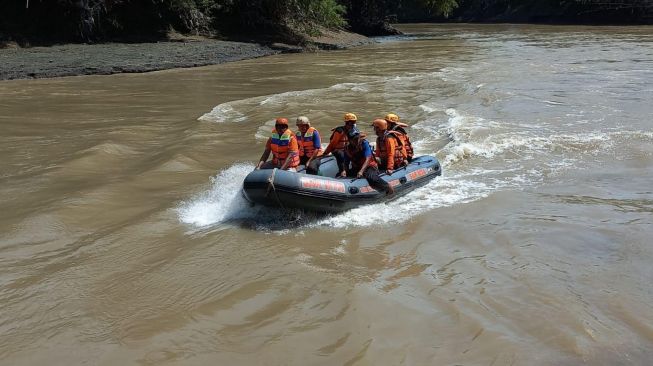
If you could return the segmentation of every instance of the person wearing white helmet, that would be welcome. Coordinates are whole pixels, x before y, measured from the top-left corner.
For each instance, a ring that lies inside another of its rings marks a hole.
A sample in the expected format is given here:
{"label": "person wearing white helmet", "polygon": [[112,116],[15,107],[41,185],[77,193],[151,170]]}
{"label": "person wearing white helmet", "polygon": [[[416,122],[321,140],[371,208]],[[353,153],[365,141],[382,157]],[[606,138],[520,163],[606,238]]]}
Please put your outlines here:
{"label": "person wearing white helmet", "polygon": [[296,133],[296,137],[299,147],[300,164],[304,165],[307,174],[318,174],[319,159],[315,159],[322,154],[320,134],[319,134],[318,130],[311,126],[309,118],[305,116],[301,116],[296,119],[296,125],[298,129]]}

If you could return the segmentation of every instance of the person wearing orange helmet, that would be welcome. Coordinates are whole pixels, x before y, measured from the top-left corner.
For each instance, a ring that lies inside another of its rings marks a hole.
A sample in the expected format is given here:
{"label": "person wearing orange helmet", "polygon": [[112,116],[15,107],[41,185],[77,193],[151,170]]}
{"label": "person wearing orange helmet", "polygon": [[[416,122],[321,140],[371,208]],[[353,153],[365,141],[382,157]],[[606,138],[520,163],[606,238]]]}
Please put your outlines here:
{"label": "person wearing orange helmet", "polygon": [[348,133],[351,129],[356,127],[357,117],[354,113],[344,113],[344,125],[334,128],[327,147],[324,152],[323,157],[330,153],[335,157],[338,165],[339,171],[345,171],[344,157],[345,155],[344,151],[348,140]]}
{"label": "person wearing orange helmet", "polygon": [[319,159],[314,159],[322,154],[321,141],[319,131],[310,125],[310,120],[305,116],[301,116],[296,119],[296,125],[299,131],[296,132],[296,136],[299,148],[300,165],[301,164],[305,165],[307,174],[317,174],[318,172]]}
{"label": "person wearing orange helmet", "polygon": [[[264,152],[261,157],[256,169],[270,169],[277,168],[283,170],[295,170],[299,163],[299,151],[296,137],[288,127],[288,119],[279,117],[275,122],[275,127],[270,138],[268,138]],[[270,162],[266,162],[271,152],[273,156]]]}
{"label": "person wearing orange helmet", "polygon": [[394,194],[394,189],[390,184],[381,178],[378,168],[377,163],[370,146],[364,135],[355,126],[348,131],[348,142],[345,148],[345,166],[352,168],[341,171],[340,176],[344,177],[347,176],[359,178],[365,177],[372,188],[384,192],[388,195]]}
{"label": "person wearing orange helmet", "polygon": [[378,118],[374,120],[372,125],[377,136],[376,145],[376,153],[380,160],[380,168],[385,170],[388,175],[391,175],[395,169],[405,165],[406,156],[406,152],[399,137],[399,132],[388,130],[388,123],[383,119]]}
{"label": "person wearing orange helmet", "polygon": [[390,113],[385,116],[385,120],[388,124],[388,130],[397,132],[400,134],[398,136],[401,141],[403,146],[406,151],[406,159],[410,162],[413,160],[414,154],[411,141],[410,140],[405,129],[408,125],[400,121],[398,114]]}

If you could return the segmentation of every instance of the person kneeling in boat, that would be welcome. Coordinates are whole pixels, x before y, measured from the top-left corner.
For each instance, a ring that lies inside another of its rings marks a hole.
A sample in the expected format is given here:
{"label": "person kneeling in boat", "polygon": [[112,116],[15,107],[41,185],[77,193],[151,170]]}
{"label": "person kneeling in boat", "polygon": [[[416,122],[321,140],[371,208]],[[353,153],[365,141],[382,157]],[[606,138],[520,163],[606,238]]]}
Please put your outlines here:
{"label": "person kneeling in boat", "polygon": [[347,168],[344,162],[345,156],[345,148],[347,145],[348,137],[348,133],[352,128],[356,128],[357,116],[353,113],[346,113],[344,116],[344,125],[334,128],[330,140],[329,144],[325,150],[323,156],[327,156],[330,152],[336,159],[339,171],[343,171]]}
{"label": "person kneeling in boat", "polygon": [[[288,170],[295,171],[300,162],[299,155],[298,145],[296,137],[288,127],[288,120],[285,118],[277,118],[275,124],[275,128],[272,132],[272,136],[268,140],[264,152],[261,157],[256,169],[270,169],[277,168],[283,170]],[[271,151],[273,156],[271,161],[267,162]]]}
{"label": "person kneeling in boat", "polygon": [[298,144],[299,150],[300,164],[305,165],[306,173],[315,175],[318,173],[319,159],[315,159],[320,156],[322,152],[320,136],[318,130],[310,126],[310,120],[305,116],[301,116],[296,119],[296,125],[299,131],[296,132],[296,137]]}
{"label": "person kneeling in boat", "polygon": [[375,119],[372,125],[377,136],[376,145],[376,154],[380,161],[380,169],[385,170],[386,174],[390,175],[395,171],[393,170],[406,165],[406,152],[399,137],[400,133],[388,129],[388,123],[383,119]]}
{"label": "person kneeling in boat", "polygon": [[388,130],[397,132],[400,134],[398,136],[402,143],[406,151],[406,158],[409,163],[413,160],[414,154],[411,142],[405,129],[405,127],[409,126],[405,123],[399,121],[399,116],[393,113],[389,113],[384,118],[388,125]]}
{"label": "person kneeling in boat", "polygon": [[388,195],[394,194],[394,190],[390,184],[382,179],[380,176],[377,164],[368,141],[365,139],[365,135],[361,135],[360,131],[354,127],[348,131],[348,143],[345,149],[345,166],[349,167],[351,162],[351,169],[347,170],[342,170],[340,174],[343,177],[347,176],[359,178],[365,177],[372,188],[384,192]]}

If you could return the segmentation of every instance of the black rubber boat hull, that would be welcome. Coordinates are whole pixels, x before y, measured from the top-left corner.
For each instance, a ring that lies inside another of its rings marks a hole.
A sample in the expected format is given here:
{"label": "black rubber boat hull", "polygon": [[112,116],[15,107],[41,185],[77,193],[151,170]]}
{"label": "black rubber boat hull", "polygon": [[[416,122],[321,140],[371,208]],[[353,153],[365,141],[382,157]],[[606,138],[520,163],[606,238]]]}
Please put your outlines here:
{"label": "black rubber boat hull", "polygon": [[276,169],[256,170],[247,175],[243,184],[243,195],[251,203],[283,208],[296,208],[314,212],[335,213],[345,211],[362,205],[376,203],[401,196],[441,175],[441,167],[437,158],[430,156],[422,156],[415,159],[407,166],[396,171],[391,175],[382,174],[382,178],[392,184],[395,190],[395,194],[389,197],[382,192],[377,191],[370,187],[366,179],[338,178],[331,178],[337,174],[337,166],[335,160],[331,157],[322,160],[319,175],[307,175],[301,169],[297,172],[284,171]]}

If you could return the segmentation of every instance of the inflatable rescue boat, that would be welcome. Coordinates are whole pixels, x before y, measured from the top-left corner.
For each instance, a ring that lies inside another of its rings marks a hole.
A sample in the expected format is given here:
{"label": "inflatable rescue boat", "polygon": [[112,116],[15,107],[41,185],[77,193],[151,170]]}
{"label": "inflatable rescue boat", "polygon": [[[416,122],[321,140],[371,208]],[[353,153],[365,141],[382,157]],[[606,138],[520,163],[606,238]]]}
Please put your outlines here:
{"label": "inflatable rescue boat", "polygon": [[371,188],[365,178],[335,178],[338,172],[337,164],[334,157],[327,157],[322,159],[317,176],[306,174],[302,166],[295,172],[276,169],[255,170],[247,175],[243,184],[243,195],[250,203],[283,208],[297,208],[316,212],[333,213],[345,211],[362,205],[380,202],[403,195],[441,175],[441,167],[439,161],[434,156],[422,156],[416,158],[406,166],[394,171],[391,175],[381,174],[381,177],[394,187],[395,194],[390,196]]}

